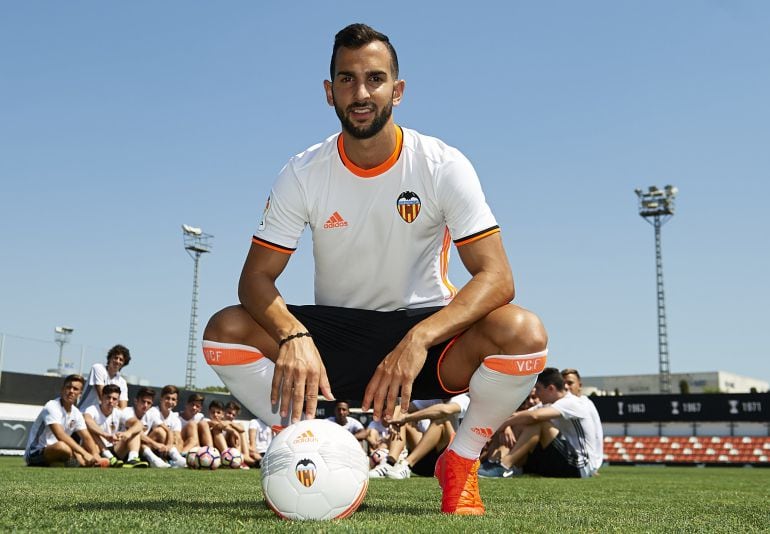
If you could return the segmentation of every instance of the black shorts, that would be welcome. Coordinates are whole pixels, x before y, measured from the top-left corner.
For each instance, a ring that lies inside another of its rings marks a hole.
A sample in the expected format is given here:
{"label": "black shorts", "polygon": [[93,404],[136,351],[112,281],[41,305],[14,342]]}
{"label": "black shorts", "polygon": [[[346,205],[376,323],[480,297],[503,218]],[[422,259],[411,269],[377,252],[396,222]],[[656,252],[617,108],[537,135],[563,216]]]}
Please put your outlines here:
{"label": "black shorts", "polygon": [[[364,391],[376,368],[382,360],[401,340],[412,327],[442,308],[434,307],[386,312],[314,305],[298,306],[289,304],[288,309],[299,319],[312,335],[324,363],[335,398],[354,401],[363,399]],[[449,340],[430,348],[424,366],[414,381],[411,397],[415,399],[433,399],[461,393],[447,391],[442,387],[438,375],[438,368],[441,357],[454,340]]]}
{"label": "black shorts", "polygon": [[560,431],[552,442],[544,448],[538,443],[535,448],[528,457],[523,469],[524,473],[537,474],[546,477],[571,478],[581,478],[581,471],[576,465],[579,454]]}
{"label": "black shorts", "polygon": [[437,452],[435,448],[431,449],[429,453],[415,464],[411,469],[414,474],[427,477],[433,477],[436,463],[440,455],[445,451],[446,447]]}
{"label": "black shorts", "polygon": [[49,466],[44,456],[44,449],[39,449],[30,451],[25,457],[26,464],[33,467],[36,466]]}

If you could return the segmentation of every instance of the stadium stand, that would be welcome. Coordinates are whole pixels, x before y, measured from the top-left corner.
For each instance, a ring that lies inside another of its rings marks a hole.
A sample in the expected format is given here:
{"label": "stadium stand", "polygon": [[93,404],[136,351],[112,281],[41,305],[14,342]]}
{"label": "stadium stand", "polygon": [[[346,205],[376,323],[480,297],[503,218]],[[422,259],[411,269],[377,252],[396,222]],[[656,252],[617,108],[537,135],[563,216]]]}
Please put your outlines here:
{"label": "stadium stand", "polygon": [[770,437],[764,436],[634,436],[605,436],[605,461],[611,464],[656,464],[679,465],[684,464],[745,465],[770,466]]}

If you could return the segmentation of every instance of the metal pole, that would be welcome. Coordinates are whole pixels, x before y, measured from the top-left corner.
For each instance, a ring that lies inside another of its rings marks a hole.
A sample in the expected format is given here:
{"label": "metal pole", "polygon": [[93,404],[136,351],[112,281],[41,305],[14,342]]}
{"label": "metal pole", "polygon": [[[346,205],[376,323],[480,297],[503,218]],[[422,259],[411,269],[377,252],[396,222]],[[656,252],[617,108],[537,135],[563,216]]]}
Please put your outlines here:
{"label": "metal pole", "polygon": [[4,362],[4,347],[5,335],[4,333],[0,333],[0,385],[2,382],[2,374]]}
{"label": "metal pole", "polygon": [[63,340],[59,341],[58,340],[59,348],[59,355],[57,369],[59,376],[63,376],[63,351],[64,341]]}
{"label": "metal pole", "polygon": [[195,387],[196,371],[196,348],[197,326],[198,283],[199,261],[201,253],[196,251],[194,255],[194,269],[192,299],[188,343],[188,351],[185,380],[185,388],[190,389]]}
{"label": "metal pole", "polygon": [[79,369],[78,374],[83,375],[84,356],[85,354],[85,346],[81,344],[81,352]]}
{"label": "metal pole", "polygon": [[661,230],[662,222],[660,216],[654,216],[656,262],[656,283],[657,295],[658,329],[659,367],[659,373],[660,393],[671,393],[671,386],[667,332],[665,301],[663,278],[662,253],[661,240]]}

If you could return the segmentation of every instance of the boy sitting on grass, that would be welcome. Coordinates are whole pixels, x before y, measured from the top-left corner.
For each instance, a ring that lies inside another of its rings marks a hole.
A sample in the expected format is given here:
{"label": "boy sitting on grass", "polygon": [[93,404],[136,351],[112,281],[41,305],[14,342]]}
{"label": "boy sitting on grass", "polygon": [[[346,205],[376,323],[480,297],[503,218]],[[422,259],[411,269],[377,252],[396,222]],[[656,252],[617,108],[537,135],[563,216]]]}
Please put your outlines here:
{"label": "boy sitting on grass", "polygon": [[[53,466],[62,465],[70,467],[83,466],[108,466],[108,460],[99,458],[98,448],[88,431],[82,414],[75,405],[83,390],[85,380],[81,375],[73,374],[65,378],[60,397],[48,401],[34,423],[30,432],[24,456],[27,466]],[[79,436],[82,446],[73,439],[72,434]]]}

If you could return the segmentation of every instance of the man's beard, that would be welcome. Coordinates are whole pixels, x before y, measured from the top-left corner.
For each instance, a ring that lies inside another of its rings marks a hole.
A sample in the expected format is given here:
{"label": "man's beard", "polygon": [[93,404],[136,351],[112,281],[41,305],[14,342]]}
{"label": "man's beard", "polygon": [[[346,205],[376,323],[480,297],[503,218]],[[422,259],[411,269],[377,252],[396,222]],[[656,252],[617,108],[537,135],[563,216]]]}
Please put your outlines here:
{"label": "man's beard", "polygon": [[[335,101],[334,105],[335,111],[339,119],[344,130],[357,139],[368,139],[376,135],[381,131],[392,115],[392,103],[388,102],[381,112],[375,116],[371,124],[367,127],[360,128],[353,123]],[[361,107],[366,104],[358,103],[354,103],[348,108]]]}

